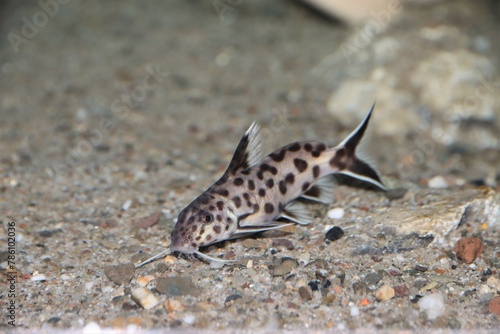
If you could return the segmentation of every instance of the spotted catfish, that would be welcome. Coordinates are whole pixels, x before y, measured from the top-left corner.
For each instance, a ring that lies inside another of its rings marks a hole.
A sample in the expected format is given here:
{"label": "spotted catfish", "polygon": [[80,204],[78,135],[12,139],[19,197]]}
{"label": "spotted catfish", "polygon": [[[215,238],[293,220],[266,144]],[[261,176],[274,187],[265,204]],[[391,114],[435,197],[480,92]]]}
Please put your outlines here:
{"label": "spotted catfish", "polygon": [[333,200],[335,183],[330,174],[341,173],[368,182],[380,188],[385,189],[375,169],[363,150],[366,141],[364,136],[373,110],[373,105],[370,111],[360,125],[344,140],[338,145],[332,148],[321,142],[313,141],[295,142],[281,148],[261,159],[259,129],[257,124],[252,124],[241,140],[227,169],[222,177],[184,209],[180,214],[171,235],[171,250],[187,254],[197,254],[204,258],[215,260],[198,251],[199,247],[230,239],[241,237],[252,233],[281,228],[293,223],[304,224],[312,223],[312,218],[305,205],[296,199],[303,198],[330,204]]}

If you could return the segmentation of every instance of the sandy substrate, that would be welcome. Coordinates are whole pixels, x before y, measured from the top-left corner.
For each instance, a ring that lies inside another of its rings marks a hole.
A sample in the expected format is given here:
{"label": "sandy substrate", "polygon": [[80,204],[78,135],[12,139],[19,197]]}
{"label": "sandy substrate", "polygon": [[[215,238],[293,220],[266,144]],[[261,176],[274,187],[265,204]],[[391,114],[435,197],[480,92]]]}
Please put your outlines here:
{"label": "sandy substrate", "polygon": [[[388,26],[366,39],[366,26],[348,28],[290,1],[178,1],[49,2],[52,8],[30,1],[4,1],[0,6],[0,220],[1,253],[0,302],[2,316],[13,299],[15,303],[15,326],[28,332],[66,330],[89,332],[158,329],[233,331],[323,330],[369,332],[398,330],[496,332],[500,326],[500,316],[490,306],[500,295],[500,166],[498,46],[498,8],[489,2],[442,2],[395,13]],[[173,255],[135,270],[132,265],[167,248],[178,212],[222,174],[241,135],[253,121],[261,122],[265,153],[295,140],[316,139],[335,144],[342,140],[363,116],[376,97],[372,152],[388,187],[400,189],[387,194],[342,183],[331,206],[310,204],[316,215],[313,224],[210,246],[203,253],[239,262],[219,268],[193,257]],[[456,241],[472,235],[480,240],[482,249],[468,265],[455,254]],[[147,310],[132,298],[142,286],[158,304]],[[8,263],[9,227],[15,227],[15,262]],[[458,120],[446,112],[458,104],[469,108]],[[336,225],[345,233],[337,240],[327,240],[326,232]],[[8,317],[2,317],[0,331],[12,330]],[[15,276],[14,299],[8,296]]]}

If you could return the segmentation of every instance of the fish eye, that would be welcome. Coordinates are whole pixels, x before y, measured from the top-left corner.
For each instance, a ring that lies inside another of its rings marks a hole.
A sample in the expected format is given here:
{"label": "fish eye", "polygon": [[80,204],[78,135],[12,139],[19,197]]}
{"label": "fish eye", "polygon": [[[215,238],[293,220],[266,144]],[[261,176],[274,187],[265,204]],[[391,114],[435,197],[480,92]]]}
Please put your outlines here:
{"label": "fish eye", "polygon": [[204,223],[209,223],[213,221],[213,216],[210,214],[206,214],[208,215],[205,215],[203,219]]}

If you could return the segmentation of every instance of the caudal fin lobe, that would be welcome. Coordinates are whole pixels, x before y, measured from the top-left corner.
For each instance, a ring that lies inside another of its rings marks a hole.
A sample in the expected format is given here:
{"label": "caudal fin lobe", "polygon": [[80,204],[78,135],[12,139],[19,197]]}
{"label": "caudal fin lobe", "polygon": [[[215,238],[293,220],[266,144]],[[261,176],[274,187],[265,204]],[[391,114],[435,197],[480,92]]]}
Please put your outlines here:
{"label": "caudal fin lobe", "polygon": [[366,144],[369,140],[366,132],[371,115],[375,105],[374,103],[365,118],[351,134],[346,138],[335,148],[337,151],[335,155],[330,161],[331,166],[339,169],[338,173],[350,176],[370,183],[384,190],[386,190],[385,186],[383,185],[371,159],[366,150]]}

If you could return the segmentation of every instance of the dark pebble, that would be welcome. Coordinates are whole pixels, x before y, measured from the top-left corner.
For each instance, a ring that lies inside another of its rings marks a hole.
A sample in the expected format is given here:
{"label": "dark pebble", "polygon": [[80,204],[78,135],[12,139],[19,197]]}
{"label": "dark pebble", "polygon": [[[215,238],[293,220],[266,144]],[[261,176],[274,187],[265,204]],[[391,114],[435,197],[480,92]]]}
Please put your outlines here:
{"label": "dark pebble", "polygon": [[49,319],[48,320],[47,322],[51,324],[56,324],[62,319],[58,317],[53,317]]}
{"label": "dark pebble", "polygon": [[336,226],[327,231],[326,235],[326,239],[331,241],[335,241],[343,237],[345,233],[344,232],[340,227]]}
{"label": "dark pebble", "polygon": [[104,271],[109,280],[113,282],[118,285],[121,285],[130,282],[134,274],[135,269],[133,263],[124,264],[113,266],[108,266],[104,268]]}
{"label": "dark pebble", "polygon": [[416,270],[420,272],[426,272],[428,269],[428,267],[420,265],[416,265],[415,267],[415,271]]}
{"label": "dark pebble", "polygon": [[482,282],[486,282],[488,278],[492,275],[492,272],[490,268],[487,268],[483,271],[481,279]]}
{"label": "dark pebble", "polygon": [[242,296],[238,294],[234,294],[232,295],[231,295],[226,298],[224,303],[227,304],[234,301],[238,299],[241,299],[242,297]]}
{"label": "dark pebble", "polygon": [[404,297],[408,295],[409,295],[409,290],[407,286],[403,285],[393,286],[395,293],[395,295],[398,297]]}
{"label": "dark pebble", "polygon": [[290,240],[281,238],[282,239],[277,239],[273,240],[272,245],[272,246],[277,248],[282,247],[286,248],[288,250],[292,250],[294,249],[294,245],[293,244]]}
{"label": "dark pebble", "polygon": [[468,290],[464,292],[464,296],[468,297],[472,297],[477,293],[473,290]]}
{"label": "dark pebble", "polygon": [[301,286],[299,289],[299,295],[303,298],[301,299],[307,300],[311,300],[313,297],[312,290],[307,286]]}
{"label": "dark pebble", "polygon": [[122,310],[127,311],[137,310],[141,309],[141,307],[135,303],[134,303],[127,302],[122,305]]}
{"label": "dark pebble", "polygon": [[274,255],[278,252],[274,249],[271,249],[270,252],[273,256]]}
{"label": "dark pebble", "polygon": [[153,214],[152,214],[149,216],[140,220],[135,223],[135,226],[142,229],[146,229],[158,223],[160,219],[161,215],[161,212],[157,212]]}
{"label": "dark pebble", "polygon": [[308,285],[311,289],[313,291],[317,291],[319,290],[320,282],[319,280],[313,280],[309,282]]}
{"label": "dark pebble", "polygon": [[183,296],[187,295],[198,296],[201,292],[199,288],[193,283],[189,277],[179,277],[163,277],[157,279],[156,289],[159,293],[168,295],[169,296]]}
{"label": "dark pebble", "polygon": [[393,188],[395,189],[390,189],[385,192],[386,197],[390,200],[394,200],[402,198],[406,193],[409,190],[405,188]]}
{"label": "dark pebble", "polygon": [[409,300],[413,303],[416,303],[424,296],[420,295],[415,295],[415,297]]}
{"label": "dark pebble", "polygon": [[375,272],[377,273],[371,273],[367,274],[364,280],[365,284],[369,286],[378,284],[378,283],[383,277],[381,273],[379,272]]}
{"label": "dark pebble", "polygon": [[352,284],[352,287],[355,294],[359,295],[363,295],[367,293],[368,292],[368,288],[366,284],[363,282],[356,282]]}
{"label": "dark pebble", "polygon": [[328,288],[332,286],[332,284],[330,280],[326,280],[324,283],[323,287],[326,288]]}
{"label": "dark pebble", "polygon": [[52,237],[54,233],[52,232],[54,231],[45,230],[41,230],[43,231],[39,231],[39,235],[43,237]]}

